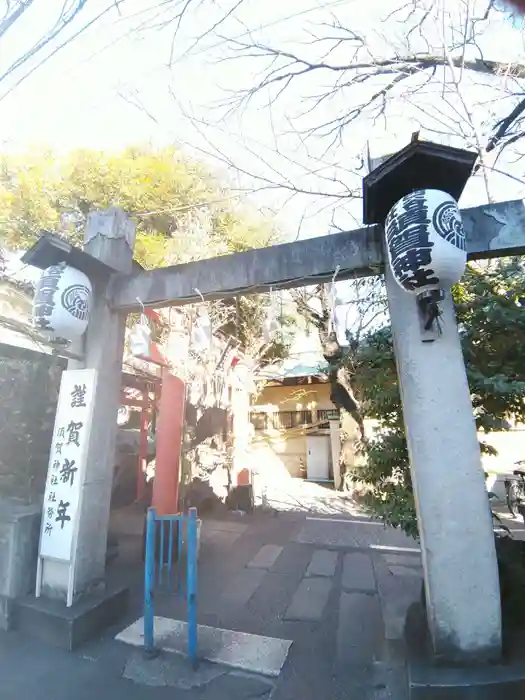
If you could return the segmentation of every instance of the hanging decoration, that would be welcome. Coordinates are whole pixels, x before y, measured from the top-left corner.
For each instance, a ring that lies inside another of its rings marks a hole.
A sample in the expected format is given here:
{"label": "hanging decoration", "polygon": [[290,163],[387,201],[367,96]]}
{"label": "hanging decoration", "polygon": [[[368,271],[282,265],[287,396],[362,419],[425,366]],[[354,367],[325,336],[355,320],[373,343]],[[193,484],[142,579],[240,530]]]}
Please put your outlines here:
{"label": "hanging decoration", "polygon": [[234,362],[232,361],[231,367],[232,385],[234,388],[243,389],[249,393],[253,393],[256,389],[254,378],[254,363],[251,357],[246,356],[242,358],[236,357]]}
{"label": "hanging decoration", "polygon": [[208,312],[205,308],[201,308],[198,312],[197,318],[191,332],[191,349],[199,353],[209,350],[212,338],[212,332],[211,321]]}
{"label": "hanging decoration", "polygon": [[147,359],[151,358],[152,352],[152,345],[151,330],[149,326],[148,319],[145,313],[141,313],[140,321],[131,328],[129,335],[129,343],[130,351],[132,356]]}
{"label": "hanging decoration", "polygon": [[194,291],[201,299],[202,305],[197,312],[197,317],[195,323],[193,323],[193,312],[190,329],[190,347],[192,351],[198,354],[210,350],[213,336],[211,321],[203,296],[199,289],[195,287]]}
{"label": "hanging decoration", "polygon": [[280,326],[278,321],[279,311],[277,307],[277,301],[270,288],[270,302],[263,325],[263,338],[265,343],[269,343],[272,339],[277,331],[279,330]]}
{"label": "hanging decoration", "polygon": [[336,278],[339,273],[340,267],[339,264],[335,269],[330,286],[329,293],[329,307],[328,330],[329,334],[336,332],[337,322],[337,317],[336,308],[338,304],[337,290],[336,285]]}
{"label": "hanging decoration", "polygon": [[440,301],[444,299],[445,291],[462,278],[467,261],[465,234],[459,209],[456,201],[447,193],[437,190],[428,189],[414,191],[399,200],[391,209],[386,219],[385,230],[389,263],[396,281],[405,291],[416,294],[419,306],[423,315],[425,331],[431,330],[435,324],[439,332]]}
{"label": "hanging decoration", "polygon": [[34,327],[53,334],[57,337],[70,341],[76,340],[83,335],[87,328],[92,300],[92,286],[88,277],[81,271],[62,262],[56,265],[51,266],[44,270],[37,284],[33,301],[32,315]]}

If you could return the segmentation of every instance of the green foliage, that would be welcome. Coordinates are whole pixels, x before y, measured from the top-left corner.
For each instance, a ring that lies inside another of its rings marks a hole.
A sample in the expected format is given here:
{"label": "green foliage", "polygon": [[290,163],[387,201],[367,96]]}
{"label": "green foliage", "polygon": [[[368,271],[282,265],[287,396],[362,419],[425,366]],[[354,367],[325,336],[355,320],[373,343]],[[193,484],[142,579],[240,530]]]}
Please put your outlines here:
{"label": "green foliage", "polygon": [[525,300],[524,296],[525,282],[524,260],[518,257],[499,261],[485,270],[471,267],[464,283],[454,291],[458,320],[476,420],[479,428],[483,430],[500,430],[508,427],[507,422],[509,416],[524,417],[525,371],[523,360],[523,343],[525,339]]}
{"label": "green foliage", "polygon": [[26,248],[45,230],[59,232],[80,244],[87,214],[92,209],[119,206],[135,218],[137,225],[136,258],[148,268],[270,245],[279,238],[269,223],[244,212],[233,196],[200,164],[191,162],[175,149],[129,148],[119,153],[79,150],[63,156],[49,152],[0,157],[0,233],[4,245],[13,248]]}
{"label": "green foliage", "polygon": [[261,330],[271,307],[271,300],[267,294],[259,294],[224,300],[223,304],[225,309],[229,310],[228,319],[221,327],[221,333],[236,338],[245,352],[257,358],[260,365],[263,366],[286,357],[293,340],[294,333],[296,329],[296,318],[282,314],[278,320],[280,329],[273,336],[270,343],[265,342]]}
{"label": "green foliage", "polygon": [[[525,421],[525,359],[523,351],[525,344],[525,267],[523,258],[495,260],[484,267],[470,265],[463,279],[453,290],[457,316],[476,422],[480,431],[508,429],[510,420]],[[369,333],[360,344],[352,358],[353,385],[363,405],[364,415],[378,421],[377,431],[364,448],[365,456],[363,465],[354,469],[353,478],[367,485],[364,500],[372,512],[390,525],[401,528],[411,535],[417,535],[417,525],[402,412],[390,326],[386,325],[377,331]],[[481,441],[482,450],[489,453],[495,451]]]}
{"label": "green foliage", "polygon": [[[65,155],[43,152],[0,157],[0,239],[3,245],[12,249],[28,248],[45,230],[59,233],[77,244],[81,244],[87,216],[91,210],[120,205],[138,224],[134,258],[148,269],[267,246],[279,241],[279,236],[269,221],[248,210],[201,165],[190,161],[174,148],[154,149],[133,147],[117,153],[86,150],[77,150]],[[239,299],[239,310],[229,315],[234,321],[215,328],[235,337],[243,350],[248,352],[262,345],[262,325],[268,302],[267,294]],[[288,344],[279,339],[265,351],[269,359],[285,356]],[[228,308],[237,304],[234,299],[224,303],[223,318],[228,316]]]}

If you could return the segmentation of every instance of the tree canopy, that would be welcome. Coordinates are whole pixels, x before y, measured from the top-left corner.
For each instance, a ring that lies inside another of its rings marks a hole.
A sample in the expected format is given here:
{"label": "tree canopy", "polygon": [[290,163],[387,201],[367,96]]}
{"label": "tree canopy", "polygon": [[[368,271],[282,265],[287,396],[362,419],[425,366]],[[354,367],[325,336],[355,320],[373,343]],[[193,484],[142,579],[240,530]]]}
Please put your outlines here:
{"label": "tree canopy", "polygon": [[[462,280],[453,290],[459,329],[477,426],[480,433],[509,428],[512,421],[524,422],[525,418],[525,370],[522,351],[525,341],[525,266],[523,258],[510,258],[482,264],[470,264]],[[417,534],[415,508],[390,324],[386,324],[365,336],[347,361],[351,363],[354,387],[362,403],[364,414],[378,421],[378,430],[364,445],[366,460],[352,472],[354,477],[368,487],[365,500],[374,513],[391,525],[402,528],[410,534]],[[481,439],[482,451],[492,451]]]}
{"label": "tree canopy", "polygon": [[136,258],[148,268],[269,245],[278,239],[278,234],[269,222],[243,208],[236,197],[199,163],[191,162],[175,149],[129,148],[119,153],[80,150],[61,156],[48,151],[0,158],[0,233],[4,245],[13,248],[24,248],[33,243],[44,229],[57,232],[80,244],[87,213],[91,210],[113,205],[121,207],[137,221]]}
{"label": "tree canopy", "polygon": [[[88,211],[114,205],[122,207],[137,223],[136,259],[147,268],[151,268],[267,246],[281,239],[271,220],[253,211],[201,164],[191,161],[174,148],[155,149],[134,147],[115,153],[86,150],[79,150],[63,155],[47,152],[37,152],[16,156],[0,156],[0,241],[5,248],[26,249],[46,230],[61,234],[76,244],[81,243]],[[214,329],[235,337],[245,352],[256,352],[263,347],[266,360],[284,355],[288,343],[282,337],[269,344],[263,342],[262,322],[269,303],[268,295],[257,295],[247,300],[214,302],[210,308]]]}

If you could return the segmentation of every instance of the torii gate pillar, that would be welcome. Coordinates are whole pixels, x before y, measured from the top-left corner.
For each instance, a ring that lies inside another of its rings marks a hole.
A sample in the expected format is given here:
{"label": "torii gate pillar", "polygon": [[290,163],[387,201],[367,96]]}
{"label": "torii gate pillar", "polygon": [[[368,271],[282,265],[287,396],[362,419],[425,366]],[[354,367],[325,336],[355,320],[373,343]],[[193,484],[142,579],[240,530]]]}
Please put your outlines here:
{"label": "torii gate pillar", "polygon": [[[385,269],[388,301],[422,552],[426,598],[427,622],[435,658],[447,663],[479,663],[497,660],[501,654],[502,632],[499,579],[492,523],[470,393],[452,299],[449,290],[441,304],[441,334],[424,338],[416,299],[397,284],[387,259]],[[365,180],[365,220],[382,223],[390,207],[412,190],[427,188],[442,189],[458,199],[469,176],[476,154],[431,144],[427,151],[411,144],[393,157],[375,160],[375,168]]]}
{"label": "torii gate pillar", "polygon": [[[75,582],[74,598],[94,589],[104,581],[108,526],[113,476],[118,407],[120,394],[126,315],[111,308],[107,287],[109,278],[104,281],[93,279],[93,306],[84,345],[84,362],[70,361],[69,369],[96,369],[98,377],[85,473],[83,481],[77,533],[74,578]],[[103,211],[95,211],[89,215],[84,234],[84,251],[116,271],[129,274],[132,269],[132,259],[135,240],[135,224],[121,209],[113,207]],[[43,596],[64,599],[68,588],[69,566],[59,561],[43,560],[42,589]]]}
{"label": "torii gate pillar", "polygon": [[418,520],[425,581],[428,626],[435,655],[448,662],[479,662],[497,659],[501,652],[501,616],[498,573],[493,530],[470,394],[452,300],[449,293],[441,305],[442,333],[436,342],[423,343],[415,298],[400,288],[387,265],[386,280],[392,330]]}

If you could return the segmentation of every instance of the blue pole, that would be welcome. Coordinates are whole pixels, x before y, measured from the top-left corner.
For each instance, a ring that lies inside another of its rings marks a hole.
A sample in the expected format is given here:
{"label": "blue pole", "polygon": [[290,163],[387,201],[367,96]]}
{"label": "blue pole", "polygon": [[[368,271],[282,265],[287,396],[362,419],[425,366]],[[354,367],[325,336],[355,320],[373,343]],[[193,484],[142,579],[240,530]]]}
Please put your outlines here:
{"label": "blue pole", "polygon": [[144,649],[146,654],[153,655],[154,651],[154,609],[153,590],[155,579],[155,540],[156,514],[154,508],[149,508],[147,512],[146,529],[145,564],[144,593]]}
{"label": "blue pole", "polygon": [[167,580],[168,588],[171,584],[172,563],[173,555],[173,528],[174,522],[173,518],[170,518],[169,523],[169,532],[168,555],[168,567]]}
{"label": "blue pole", "polygon": [[190,508],[188,512],[187,521],[187,594],[188,616],[188,655],[194,668],[197,666],[197,508]]}
{"label": "blue pole", "polygon": [[182,545],[183,537],[183,528],[186,516],[182,515],[177,518],[177,558],[176,579],[177,583],[176,587],[177,595],[181,596],[182,580],[183,574],[181,566]]}
{"label": "blue pole", "polygon": [[165,524],[167,521],[162,517],[159,522],[160,530],[160,545],[159,568],[159,585],[162,585],[163,579],[163,571],[165,563],[164,548],[164,534]]}

